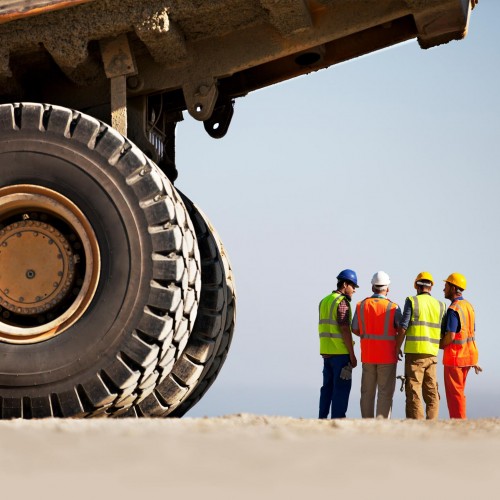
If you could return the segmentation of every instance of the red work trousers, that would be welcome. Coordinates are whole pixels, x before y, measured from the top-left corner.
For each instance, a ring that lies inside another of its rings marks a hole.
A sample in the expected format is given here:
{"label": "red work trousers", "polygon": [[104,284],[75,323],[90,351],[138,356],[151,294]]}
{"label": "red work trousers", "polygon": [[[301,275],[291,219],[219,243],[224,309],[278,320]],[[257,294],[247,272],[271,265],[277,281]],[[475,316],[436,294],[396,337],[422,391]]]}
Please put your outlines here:
{"label": "red work trousers", "polygon": [[466,405],[465,388],[467,376],[471,366],[466,367],[444,366],[444,382],[448,409],[450,418],[462,419],[466,419]]}

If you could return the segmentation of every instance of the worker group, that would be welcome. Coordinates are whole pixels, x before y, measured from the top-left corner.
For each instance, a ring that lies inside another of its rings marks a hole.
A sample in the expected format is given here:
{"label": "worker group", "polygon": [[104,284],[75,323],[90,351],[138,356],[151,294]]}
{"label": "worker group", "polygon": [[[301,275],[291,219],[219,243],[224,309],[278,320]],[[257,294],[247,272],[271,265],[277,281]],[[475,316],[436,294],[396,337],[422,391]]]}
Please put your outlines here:
{"label": "worker group", "polygon": [[404,384],[406,396],[406,417],[413,419],[438,419],[440,398],[437,379],[438,350],[443,349],[444,381],[446,400],[450,418],[466,419],[465,387],[467,376],[472,367],[476,373],[481,371],[478,362],[478,352],[475,340],[475,315],[473,307],[463,296],[467,283],[463,274],[451,273],[444,282],[444,297],[452,302],[449,306],[431,295],[435,280],[429,272],[420,272],[414,281],[415,295],[406,298],[403,310],[388,298],[390,279],[387,273],[380,271],[374,274],[371,282],[373,294],[358,303],[353,311],[351,301],[358,285],[357,275],[352,269],[345,269],[338,274],[336,290],[321,300],[319,307],[319,333],[320,353],[323,359],[323,384],[320,391],[319,418],[346,418],[352,382],[352,371],[358,363],[354,350],[353,334],[359,337],[362,367],[360,409],[362,418],[390,418],[396,382],[396,368],[404,353]]}

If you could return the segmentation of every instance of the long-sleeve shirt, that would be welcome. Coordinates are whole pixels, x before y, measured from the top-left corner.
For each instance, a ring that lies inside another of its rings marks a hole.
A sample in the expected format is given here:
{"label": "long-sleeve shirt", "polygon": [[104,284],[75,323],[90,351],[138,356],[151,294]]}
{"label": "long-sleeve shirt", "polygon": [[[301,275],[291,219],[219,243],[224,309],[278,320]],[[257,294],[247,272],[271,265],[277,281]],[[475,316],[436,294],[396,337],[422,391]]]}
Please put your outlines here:
{"label": "long-sleeve shirt", "polygon": [[337,312],[337,323],[342,326],[350,326],[350,320],[349,309],[350,311],[349,297],[344,297],[339,304]]}

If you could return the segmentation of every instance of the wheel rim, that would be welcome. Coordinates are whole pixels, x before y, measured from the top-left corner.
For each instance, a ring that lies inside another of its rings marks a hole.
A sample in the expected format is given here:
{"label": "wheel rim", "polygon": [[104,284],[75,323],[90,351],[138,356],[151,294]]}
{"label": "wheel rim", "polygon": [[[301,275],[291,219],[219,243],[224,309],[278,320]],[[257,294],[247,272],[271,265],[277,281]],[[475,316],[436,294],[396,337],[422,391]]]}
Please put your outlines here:
{"label": "wheel rim", "polygon": [[82,316],[90,304],[97,288],[100,270],[99,246],[94,232],[88,220],[75,204],[58,192],[36,185],[23,184],[0,188],[0,341],[19,344],[40,342],[64,332]]}

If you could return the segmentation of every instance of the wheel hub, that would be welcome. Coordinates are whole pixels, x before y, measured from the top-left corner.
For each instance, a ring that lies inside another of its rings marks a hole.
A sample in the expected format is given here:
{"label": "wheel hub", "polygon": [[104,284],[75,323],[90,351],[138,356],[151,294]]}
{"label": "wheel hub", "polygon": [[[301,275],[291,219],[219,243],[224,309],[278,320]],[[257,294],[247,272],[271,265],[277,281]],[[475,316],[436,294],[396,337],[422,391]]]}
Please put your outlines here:
{"label": "wheel hub", "polygon": [[56,229],[52,226],[38,221],[24,221],[17,223],[13,223],[0,231],[0,274],[2,280],[0,292],[1,306],[10,311],[25,315],[30,315],[45,312],[60,303],[70,289],[74,275],[74,267],[72,250],[66,238]]}
{"label": "wheel hub", "polygon": [[44,187],[32,185],[16,185],[0,189],[0,341],[12,343],[33,343],[42,341],[59,334],[66,330],[82,316],[91,302],[97,288],[100,269],[100,257],[97,239],[89,222],[76,205],[60,193]]}

